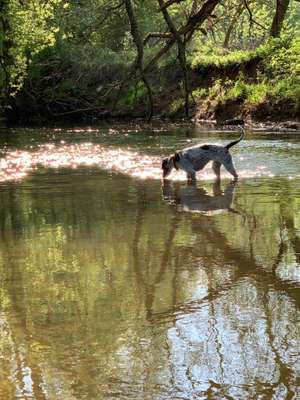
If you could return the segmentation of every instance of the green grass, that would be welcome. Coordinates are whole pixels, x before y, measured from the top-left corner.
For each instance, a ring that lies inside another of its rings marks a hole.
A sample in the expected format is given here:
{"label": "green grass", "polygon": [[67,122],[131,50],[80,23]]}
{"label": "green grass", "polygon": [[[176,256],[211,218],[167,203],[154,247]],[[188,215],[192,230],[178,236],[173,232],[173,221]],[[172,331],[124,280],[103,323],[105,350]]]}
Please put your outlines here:
{"label": "green grass", "polygon": [[245,81],[237,81],[233,86],[228,89],[220,100],[224,102],[228,100],[235,99],[241,99],[246,103],[250,103],[258,104],[264,102],[266,99],[269,88],[267,84],[263,83],[254,84],[248,83],[243,82]]}
{"label": "green grass", "polygon": [[191,63],[192,68],[195,69],[200,65],[204,66],[208,66],[223,67],[230,64],[243,63],[248,61],[252,59],[259,54],[255,51],[237,51],[227,54],[206,54],[201,52],[194,54]]}
{"label": "green grass", "polygon": [[[254,51],[237,51],[226,55],[197,53],[191,61],[192,68],[196,69],[200,65],[215,67],[222,67],[224,70],[223,77],[215,80],[213,85],[204,92],[198,89],[200,96],[203,100],[205,93],[207,100],[216,100],[222,103],[232,100],[239,100],[246,105],[252,104],[257,105],[267,101],[274,104],[283,101],[287,101],[296,111],[300,104],[300,39],[297,38],[292,40],[271,40]],[[236,79],[229,80],[225,74],[225,69],[227,65],[234,63],[238,63],[242,64],[249,61],[254,58],[258,58],[257,71],[256,77],[251,76],[247,76],[247,69],[244,73],[238,72]]]}

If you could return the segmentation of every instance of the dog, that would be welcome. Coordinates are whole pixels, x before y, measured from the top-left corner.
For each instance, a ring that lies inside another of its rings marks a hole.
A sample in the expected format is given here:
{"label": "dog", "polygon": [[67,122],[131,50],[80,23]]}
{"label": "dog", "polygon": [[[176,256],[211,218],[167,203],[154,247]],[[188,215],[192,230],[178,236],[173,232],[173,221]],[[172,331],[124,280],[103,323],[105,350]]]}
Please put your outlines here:
{"label": "dog", "polygon": [[240,127],[242,131],[240,138],[224,146],[208,144],[200,145],[195,146],[178,151],[173,155],[162,160],[163,179],[166,179],[174,167],[176,170],[181,169],[187,173],[187,179],[192,181],[196,180],[196,172],[203,169],[209,161],[213,161],[212,168],[216,176],[217,180],[220,180],[220,169],[222,164],[228,172],[234,177],[234,181],[238,179],[238,175],[233,164],[232,157],[229,151],[229,149],[240,142],[244,137],[245,133],[244,129]]}

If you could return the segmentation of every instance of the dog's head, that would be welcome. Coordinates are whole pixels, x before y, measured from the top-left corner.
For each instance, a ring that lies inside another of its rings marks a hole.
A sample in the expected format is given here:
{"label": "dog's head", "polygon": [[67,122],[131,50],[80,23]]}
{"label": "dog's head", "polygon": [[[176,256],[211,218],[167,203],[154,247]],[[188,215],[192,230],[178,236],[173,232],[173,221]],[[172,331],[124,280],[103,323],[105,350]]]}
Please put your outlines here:
{"label": "dog's head", "polygon": [[179,162],[180,158],[180,155],[177,153],[175,153],[175,155],[165,158],[162,162],[163,178],[165,179],[171,172],[173,168],[178,169],[177,165],[176,167],[176,162]]}

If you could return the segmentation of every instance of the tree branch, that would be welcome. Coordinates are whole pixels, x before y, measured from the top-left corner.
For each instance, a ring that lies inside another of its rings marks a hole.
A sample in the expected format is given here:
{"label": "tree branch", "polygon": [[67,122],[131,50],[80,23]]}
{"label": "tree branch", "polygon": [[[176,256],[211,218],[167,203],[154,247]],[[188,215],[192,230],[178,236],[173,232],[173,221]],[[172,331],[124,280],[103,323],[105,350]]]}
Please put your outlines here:
{"label": "tree branch", "polygon": [[170,0],[168,1],[161,6],[160,7],[160,11],[162,11],[166,9],[172,5],[178,3],[185,1],[186,0]]}
{"label": "tree branch", "polygon": [[144,39],[143,44],[146,45],[150,39],[154,38],[158,38],[167,39],[171,38],[173,36],[169,33],[152,32],[148,33]]}
{"label": "tree branch", "polygon": [[159,5],[166,23],[177,44],[178,52],[178,58],[181,68],[183,76],[183,81],[185,97],[185,114],[187,118],[189,114],[189,94],[188,73],[186,63],[186,51],[185,44],[180,35],[174,23],[169,14],[167,8],[163,7],[164,3],[164,0],[158,0]]}
{"label": "tree branch", "polygon": [[209,17],[210,17],[214,9],[218,4],[222,0],[207,0],[203,5],[199,11],[189,18],[185,26],[182,27],[178,32],[182,35],[189,33],[193,34],[196,29]]}
{"label": "tree branch", "polygon": [[[200,27],[200,26],[212,13],[214,9],[222,0],[207,0],[198,12],[188,19],[187,23],[181,28],[177,31],[181,35],[189,35],[185,40],[185,44],[190,40],[195,30]],[[145,67],[143,71],[148,71],[152,69],[154,64],[177,42],[173,36],[166,44],[163,48],[159,50],[157,54],[151,59]]]}
{"label": "tree branch", "polygon": [[266,30],[268,29],[264,26],[260,24],[260,23],[253,19],[253,15],[251,10],[247,2],[247,0],[243,0],[245,7],[247,10],[249,15],[249,19],[250,25],[255,24],[264,30]]}
{"label": "tree branch", "polygon": [[110,4],[110,2],[101,7],[101,14],[104,14],[102,18],[98,24],[98,25],[102,25],[107,19],[107,18],[111,16],[111,13],[119,9],[124,5],[124,1],[121,1],[119,4],[115,5],[115,6]]}
{"label": "tree branch", "polygon": [[125,0],[125,6],[128,17],[129,18],[131,34],[137,50],[137,55],[136,60],[133,67],[133,70],[130,75],[133,76],[137,70],[139,71],[140,77],[145,86],[147,90],[149,105],[148,120],[151,120],[153,113],[153,98],[151,88],[146,76],[144,69],[143,61],[144,55],[143,41],[140,34],[138,25],[131,1],[132,0]]}

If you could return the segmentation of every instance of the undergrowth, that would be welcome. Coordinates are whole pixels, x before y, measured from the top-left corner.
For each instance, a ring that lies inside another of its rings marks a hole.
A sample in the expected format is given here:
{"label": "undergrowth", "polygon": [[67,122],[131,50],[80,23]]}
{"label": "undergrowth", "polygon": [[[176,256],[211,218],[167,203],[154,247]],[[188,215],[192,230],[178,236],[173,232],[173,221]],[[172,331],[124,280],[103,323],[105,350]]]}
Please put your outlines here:
{"label": "undergrowth", "polygon": [[[281,102],[288,102],[293,111],[296,113],[300,106],[300,39],[297,38],[293,40],[284,40],[274,39],[261,46],[254,51],[239,51],[226,55],[196,55],[191,61],[191,65],[195,69],[201,64],[206,66],[217,67],[225,71],[228,65],[234,63],[244,64],[254,58],[259,59],[256,70],[255,77],[247,74],[247,69],[237,75],[236,79],[229,80],[226,76],[216,80],[207,90],[206,100],[217,100],[224,105],[227,101],[238,100],[246,105],[258,105],[265,102],[275,105]],[[193,93],[199,98],[203,98],[203,91],[200,96],[197,96],[197,90]]]}

